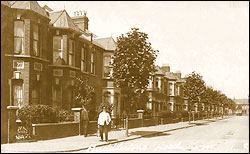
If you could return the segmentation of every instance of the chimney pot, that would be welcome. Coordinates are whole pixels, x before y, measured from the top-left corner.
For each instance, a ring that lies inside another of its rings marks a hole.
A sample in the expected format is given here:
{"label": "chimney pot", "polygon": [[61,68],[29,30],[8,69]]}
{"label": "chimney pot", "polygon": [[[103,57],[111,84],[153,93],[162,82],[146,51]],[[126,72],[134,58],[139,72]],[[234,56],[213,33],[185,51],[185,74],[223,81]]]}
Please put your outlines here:
{"label": "chimney pot", "polygon": [[86,11],[82,10],[84,11],[76,11],[75,15],[76,13],[76,18],[73,18],[73,22],[82,30],[84,31],[88,30],[88,24],[89,20],[87,16],[86,15]]}

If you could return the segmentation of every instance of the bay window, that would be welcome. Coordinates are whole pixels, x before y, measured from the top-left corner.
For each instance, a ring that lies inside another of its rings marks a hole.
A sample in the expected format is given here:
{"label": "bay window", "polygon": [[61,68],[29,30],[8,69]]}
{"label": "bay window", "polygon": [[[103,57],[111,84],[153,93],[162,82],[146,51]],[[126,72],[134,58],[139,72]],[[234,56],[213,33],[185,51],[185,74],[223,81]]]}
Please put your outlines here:
{"label": "bay window", "polygon": [[16,21],[14,23],[14,52],[15,54],[19,54],[24,52],[24,22],[20,20]]}

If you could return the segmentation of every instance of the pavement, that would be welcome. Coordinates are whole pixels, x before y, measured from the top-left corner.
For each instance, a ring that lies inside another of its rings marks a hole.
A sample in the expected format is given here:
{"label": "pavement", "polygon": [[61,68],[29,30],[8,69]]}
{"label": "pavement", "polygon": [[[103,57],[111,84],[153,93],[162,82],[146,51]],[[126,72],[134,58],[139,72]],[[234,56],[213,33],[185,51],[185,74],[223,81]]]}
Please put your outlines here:
{"label": "pavement", "polygon": [[138,139],[146,136],[155,135],[159,134],[163,132],[167,132],[185,128],[194,127],[204,123],[210,123],[216,121],[223,120],[220,118],[216,118],[218,119],[212,118],[214,119],[204,120],[191,121],[191,123],[187,122],[181,122],[169,124],[154,126],[144,127],[129,129],[129,134],[127,138],[126,134],[126,130],[113,130],[109,132],[109,142],[101,142],[97,134],[90,135],[86,137],[82,136],[83,135],[62,138],[47,140],[42,140],[31,142],[15,143],[5,144],[1,144],[1,153],[52,153],[71,152],[85,150],[91,147],[98,147],[116,143],[132,140]]}

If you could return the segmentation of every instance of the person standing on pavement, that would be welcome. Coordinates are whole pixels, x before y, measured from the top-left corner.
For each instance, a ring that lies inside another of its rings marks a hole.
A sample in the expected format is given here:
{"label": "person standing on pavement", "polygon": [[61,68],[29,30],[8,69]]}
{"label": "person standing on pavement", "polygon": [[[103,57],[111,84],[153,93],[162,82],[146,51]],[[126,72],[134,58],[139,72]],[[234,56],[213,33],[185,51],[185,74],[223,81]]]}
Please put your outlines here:
{"label": "person standing on pavement", "polygon": [[85,105],[82,105],[81,116],[82,122],[83,134],[86,138],[87,136],[87,130],[89,121],[88,112],[84,106]]}
{"label": "person standing on pavement", "polygon": [[106,112],[106,108],[105,107],[101,108],[103,109],[101,113],[99,115],[98,120],[98,124],[100,133],[101,141],[103,141],[103,133],[105,133],[105,140],[107,143],[108,139],[108,126],[111,121],[111,120],[110,116],[108,112]]}

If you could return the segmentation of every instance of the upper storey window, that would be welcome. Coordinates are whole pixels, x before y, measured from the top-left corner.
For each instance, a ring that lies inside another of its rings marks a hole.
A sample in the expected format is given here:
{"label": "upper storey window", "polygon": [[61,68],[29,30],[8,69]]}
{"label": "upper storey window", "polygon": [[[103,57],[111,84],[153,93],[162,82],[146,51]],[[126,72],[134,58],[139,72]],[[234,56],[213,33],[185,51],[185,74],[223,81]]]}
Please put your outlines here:
{"label": "upper storey window", "polygon": [[62,58],[63,40],[61,36],[54,36],[53,39],[53,63],[56,63],[56,61],[58,58]]}
{"label": "upper storey window", "polygon": [[20,20],[16,21],[14,23],[14,53],[16,54],[20,54],[24,52],[24,22]]}
{"label": "upper storey window", "polygon": [[39,28],[37,24],[34,24],[33,27],[33,55],[38,56],[39,56],[39,46],[38,48],[39,42]]}
{"label": "upper storey window", "polygon": [[69,64],[70,66],[74,66],[75,62],[74,54],[75,52],[75,45],[74,41],[70,39],[69,42]]}
{"label": "upper storey window", "polygon": [[94,74],[95,74],[95,55],[92,51],[91,56],[91,73]]}
{"label": "upper storey window", "polygon": [[170,82],[169,85],[169,94],[170,96],[174,96],[175,94],[174,95],[175,90],[174,86],[175,88],[175,84],[172,82]]}
{"label": "upper storey window", "polygon": [[106,77],[110,77],[111,75],[111,56],[106,56],[104,57],[104,61],[103,76]]}
{"label": "upper storey window", "polygon": [[85,48],[82,47],[81,50],[81,71],[86,72],[86,52]]}

